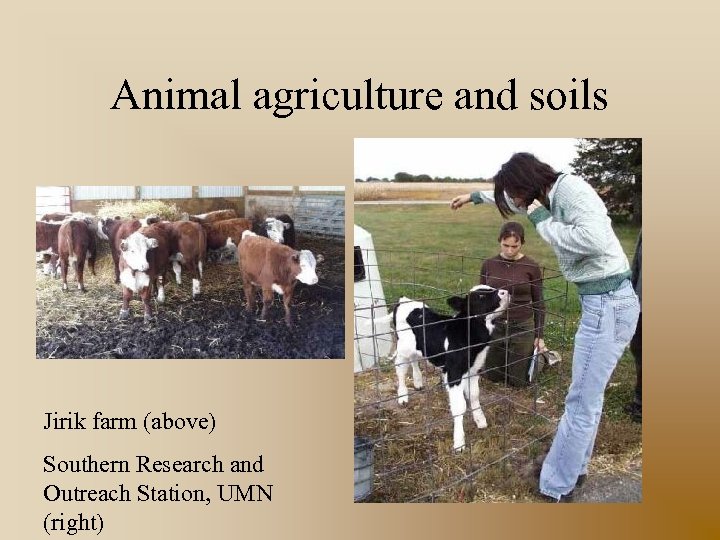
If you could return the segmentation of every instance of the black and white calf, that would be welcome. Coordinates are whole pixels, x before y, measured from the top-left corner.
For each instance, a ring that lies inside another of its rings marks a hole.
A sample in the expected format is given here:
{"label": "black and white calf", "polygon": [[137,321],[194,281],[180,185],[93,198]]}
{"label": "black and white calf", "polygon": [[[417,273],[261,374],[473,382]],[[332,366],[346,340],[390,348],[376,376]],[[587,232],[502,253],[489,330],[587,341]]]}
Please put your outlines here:
{"label": "black and white calf", "polygon": [[282,214],[274,217],[266,217],[263,221],[253,220],[253,232],[258,235],[267,237],[277,243],[284,244],[294,249],[296,246],[296,239],[294,222],[290,216],[286,214]]}
{"label": "black and white calf", "polygon": [[448,392],[451,412],[454,421],[453,446],[457,452],[465,448],[463,416],[467,408],[466,399],[469,399],[474,421],[480,429],[487,427],[487,421],[479,403],[479,372],[484,365],[495,319],[506,311],[510,298],[508,291],[495,289],[485,285],[474,286],[465,297],[454,296],[448,299],[449,306],[457,313],[453,316],[438,314],[422,303],[405,297],[401,298],[393,313],[393,319],[397,340],[395,363],[398,380],[398,404],[405,404],[408,400],[408,391],[405,381],[408,368],[412,364],[414,388],[418,389],[423,387],[422,375],[417,361],[424,357],[443,371],[443,381]]}

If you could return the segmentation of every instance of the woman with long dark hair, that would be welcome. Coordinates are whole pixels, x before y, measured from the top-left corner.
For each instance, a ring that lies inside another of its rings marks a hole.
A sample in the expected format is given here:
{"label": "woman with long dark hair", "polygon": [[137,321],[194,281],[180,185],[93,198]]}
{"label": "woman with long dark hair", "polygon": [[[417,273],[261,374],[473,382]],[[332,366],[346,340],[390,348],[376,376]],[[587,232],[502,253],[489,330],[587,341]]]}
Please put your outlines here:
{"label": "woman with long dark hair", "polygon": [[602,411],[605,389],[613,371],[634,333],[639,313],[639,303],[630,281],[631,274],[629,262],[612,227],[605,205],[592,187],[580,177],[558,172],[529,153],[516,153],[495,176],[494,197],[477,192],[452,199],[451,208],[456,210],[471,201],[477,203],[494,201],[503,217],[525,212],[541,237],[553,247],[560,269],[567,280],[577,285],[581,303],[581,318],[575,338],[571,382],[565,402],[565,409],[551,447],[543,463],[538,488],[542,495],[556,502],[571,502],[574,488],[584,481],[593,449]]}

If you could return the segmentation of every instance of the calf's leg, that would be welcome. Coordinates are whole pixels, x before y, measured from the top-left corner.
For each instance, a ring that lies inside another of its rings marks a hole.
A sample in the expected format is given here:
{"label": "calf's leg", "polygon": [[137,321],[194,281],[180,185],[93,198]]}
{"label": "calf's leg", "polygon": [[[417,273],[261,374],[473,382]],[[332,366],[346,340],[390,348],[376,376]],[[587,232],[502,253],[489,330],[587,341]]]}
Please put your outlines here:
{"label": "calf's leg", "polygon": [[124,320],[129,318],[129,303],[133,296],[133,291],[127,287],[123,287],[122,296],[123,294],[123,299],[122,306],[120,310],[119,319]]}
{"label": "calf's leg", "polygon": [[77,259],[75,263],[75,270],[78,290],[85,293],[84,279],[85,254],[81,254]]}
{"label": "calf's leg", "polygon": [[152,317],[152,309],[150,300],[151,298],[151,286],[149,285],[140,289],[140,297],[143,303],[144,307],[144,318],[145,322],[151,321]]}
{"label": "calf's leg", "polygon": [[243,277],[243,288],[245,296],[246,303],[246,307],[247,311],[254,312],[255,308],[255,299],[254,288],[248,277]]}
{"label": "calf's leg", "polygon": [[[446,386],[448,393],[451,413],[453,417],[453,447],[455,451],[459,452],[465,449],[465,440],[463,424],[463,417],[467,407],[465,396],[463,394],[462,381],[456,381],[450,386],[446,381]],[[444,375],[445,380],[447,381],[447,375]]]}
{"label": "calf's leg", "polygon": [[271,305],[273,300],[273,296],[274,292],[271,288],[263,287],[263,307],[261,313],[260,320],[267,320],[267,314],[268,310]]}
{"label": "calf's leg", "polygon": [[475,374],[466,378],[467,382],[469,394],[470,404],[474,421],[479,429],[483,429],[487,427],[487,420],[482,410],[479,398],[480,394],[479,383],[479,375]]}
{"label": "calf's leg", "polygon": [[288,328],[292,328],[293,324],[292,320],[290,307],[290,303],[292,299],[294,291],[294,284],[293,286],[287,287],[283,291],[283,303],[285,310],[285,322]]}
{"label": "calf's leg", "polygon": [[120,283],[120,279],[119,262],[120,253],[116,250],[112,248],[111,253],[113,260],[114,269],[115,275],[115,282],[116,284]]}
{"label": "calf's leg", "polygon": [[67,281],[68,265],[68,260],[65,256],[60,258],[60,263],[62,282],[62,291],[68,291]]}

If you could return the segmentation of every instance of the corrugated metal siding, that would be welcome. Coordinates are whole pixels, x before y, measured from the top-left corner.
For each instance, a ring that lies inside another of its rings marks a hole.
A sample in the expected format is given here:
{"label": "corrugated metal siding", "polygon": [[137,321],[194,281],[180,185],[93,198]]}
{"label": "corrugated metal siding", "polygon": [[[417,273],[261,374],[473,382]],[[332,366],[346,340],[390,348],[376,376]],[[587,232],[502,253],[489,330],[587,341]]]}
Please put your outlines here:
{"label": "corrugated metal siding", "polygon": [[104,200],[131,199],[135,199],[135,190],[134,186],[72,186],[73,200]]}
{"label": "corrugated metal siding", "polygon": [[304,195],[300,196],[286,195],[255,195],[249,194],[246,198],[246,216],[252,216],[257,208],[261,208],[270,216],[284,213],[289,214],[294,220],[296,229],[300,232],[323,235],[344,237],[345,201],[344,196],[330,195]]}
{"label": "corrugated metal siding", "polygon": [[300,191],[312,191],[333,192],[344,192],[345,188],[344,186],[299,186]]}
{"label": "corrugated metal siding", "polygon": [[198,196],[202,198],[234,197],[243,197],[243,186],[198,186]]}
{"label": "corrugated metal siding", "polygon": [[192,186],[142,186],[140,190],[140,195],[141,199],[165,199],[188,198],[192,198]]}
{"label": "corrugated metal siding", "polygon": [[294,186],[287,185],[282,186],[248,186],[248,190],[253,191],[292,191]]}

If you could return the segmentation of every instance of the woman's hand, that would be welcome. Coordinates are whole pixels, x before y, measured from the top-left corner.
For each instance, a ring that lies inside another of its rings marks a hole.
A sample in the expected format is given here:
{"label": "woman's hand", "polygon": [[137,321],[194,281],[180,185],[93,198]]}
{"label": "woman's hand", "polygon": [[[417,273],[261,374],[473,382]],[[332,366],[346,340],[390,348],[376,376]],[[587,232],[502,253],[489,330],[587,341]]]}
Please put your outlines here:
{"label": "woman's hand", "polygon": [[535,199],[534,201],[527,206],[527,213],[529,214],[533,212],[534,210],[543,206],[541,202],[539,200]]}
{"label": "woman's hand", "polygon": [[470,193],[458,196],[452,199],[450,206],[452,210],[456,210],[460,208],[471,201],[471,195]]}
{"label": "woman's hand", "polygon": [[540,353],[549,351],[545,344],[543,338],[535,338],[534,342],[534,346],[536,350]]}

